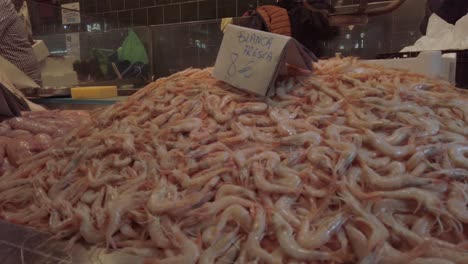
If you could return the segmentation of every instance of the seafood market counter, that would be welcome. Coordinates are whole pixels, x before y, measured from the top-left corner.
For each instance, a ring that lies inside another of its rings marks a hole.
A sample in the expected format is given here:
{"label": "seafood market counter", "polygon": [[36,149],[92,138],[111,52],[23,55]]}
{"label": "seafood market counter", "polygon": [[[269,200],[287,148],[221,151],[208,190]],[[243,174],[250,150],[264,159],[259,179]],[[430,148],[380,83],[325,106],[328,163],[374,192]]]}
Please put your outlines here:
{"label": "seafood market counter", "polygon": [[42,105],[50,109],[73,110],[92,110],[98,108],[107,106],[112,105],[117,102],[125,100],[129,96],[118,96],[118,97],[102,99],[83,99],[61,98],[41,98],[29,99],[34,103]]}
{"label": "seafood market counter", "polygon": [[106,252],[102,249],[90,248],[78,243],[73,246],[71,250],[67,250],[67,243],[62,241],[51,240],[48,235],[28,228],[0,221],[0,263],[5,264],[84,264],[92,264],[96,263],[103,264],[116,264],[133,263],[138,264],[143,262],[142,258],[128,254],[122,251]]}

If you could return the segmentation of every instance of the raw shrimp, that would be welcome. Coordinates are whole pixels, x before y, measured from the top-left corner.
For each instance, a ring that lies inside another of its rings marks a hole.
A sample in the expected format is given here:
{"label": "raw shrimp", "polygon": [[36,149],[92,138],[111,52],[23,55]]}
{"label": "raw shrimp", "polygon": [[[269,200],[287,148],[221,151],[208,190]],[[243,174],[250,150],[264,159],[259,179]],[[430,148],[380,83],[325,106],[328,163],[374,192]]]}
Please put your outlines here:
{"label": "raw shrimp", "polygon": [[350,192],[346,191],[341,191],[341,198],[353,211],[356,214],[363,218],[363,221],[373,230],[368,240],[367,249],[367,253],[371,252],[372,250],[389,237],[389,233],[385,226],[382,224],[378,218],[366,210],[362,208],[360,204],[354,196]]}
{"label": "raw shrimp", "polygon": [[93,222],[91,216],[91,212],[89,207],[83,204],[79,203],[76,210],[75,210],[77,214],[80,218],[81,220],[80,229],[80,233],[86,241],[86,242],[94,244],[105,241],[106,238],[104,233],[102,229],[96,229],[93,224]]}
{"label": "raw shrimp", "polygon": [[237,242],[232,245],[231,246],[226,252],[226,253],[219,258],[218,259],[215,263],[215,264],[219,264],[234,263],[239,253],[240,246],[240,242],[238,239]]}
{"label": "raw shrimp", "polygon": [[209,190],[218,182],[219,178],[213,178],[202,190],[202,191],[189,194],[186,195],[180,199],[174,200],[170,199],[166,200],[166,199],[163,200],[160,192],[153,192],[148,200],[147,206],[149,211],[154,214],[160,214],[167,213],[176,212],[189,209],[205,199],[210,195]]}
{"label": "raw shrimp", "polygon": [[163,230],[160,217],[149,215],[148,232],[152,241],[155,245],[156,247],[161,248],[166,248],[170,246],[170,241]]}
{"label": "raw shrimp", "polygon": [[368,255],[368,251],[367,249],[368,245],[368,241],[366,236],[359,230],[352,225],[348,224],[344,226],[344,227],[352,248],[355,254],[358,258],[359,260],[363,259]]}
{"label": "raw shrimp", "polygon": [[466,157],[468,154],[468,146],[459,145],[455,145],[451,147],[450,147],[448,151],[449,156],[451,160],[455,163],[456,166],[466,169],[468,169],[468,158]]}
{"label": "raw shrimp", "polygon": [[468,185],[463,183],[453,182],[451,188],[447,202],[447,207],[450,212],[460,221],[468,225],[468,206],[467,208],[468,200]]}
{"label": "raw shrimp", "polygon": [[366,129],[365,131],[366,135],[365,139],[376,149],[384,154],[396,159],[401,158],[402,158],[411,154],[415,151],[415,145],[411,142],[409,142],[409,144],[405,146],[393,146],[370,130]]}
{"label": "raw shrimp", "polygon": [[450,213],[444,208],[443,203],[437,195],[431,192],[421,189],[413,187],[409,187],[398,190],[390,191],[379,191],[365,194],[365,198],[382,197],[397,199],[408,199],[417,201],[417,205],[416,212],[422,205],[428,210],[433,213],[438,217],[442,215],[442,216],[446,216],[451,217]]}
{"label": "raw shrimp", "polygon": [[354,139],[352,143],[338,143],[331,141],[327,141],[327,144],[334,147],[335,149],[339,149],[341,150],[341,154],[335,166],[334,171],[335,173],[339,173],[340,175],[344,174],[344,172],[352,163],[356,157],[357,155],[357,150],[360,146],[361,144],[361,140],[359,136],[355,135],[355,141]]}
{"label": "raw shrimp", "polygon": [[184,263],[188,264],[192,263],[195,264],[200,256],[200,250],[196,243],[192,241],[189,237],[186,236],[180,228],[176,225],[170,225],[170,231],[167,231],[173,239],[173,243],[175,247],[179,248],[182,254],[160,260],[161,259],[148,260],[147,263],[170,264]]}
{"label": "raw shrimp", "polygon": [[251,200],[255,200],[256,198],[255,192],[246,188],[232,184],[223,184],[218,190],[216,194],[215,200],[217,200],[221,198],[222,197],[231,195],[236,196],[238,196],[242,198],[246,198]]}
{"label": "raw shrimp", "polygon": [[361,165],[362,171],[362,176],[363,182],[376,189],[382,190],[386,190],[399,189],[407,187],[417,187],[427,185],[436,182],[432,179],[428,178],[417,177],[409,175],[403,175],[382,177],[368,166],[364,164]]}
{"label": "raw shrimp", "polygon": [[383,246],[379,255],[379,263],[386,264],[412,263],[412,261],[423,255],[428,249],[431,246],[429,242],[422,243],[408,252],[401,252],[392,247],[389,243],[385,242]]}
{"label": "raw shrimp", "polygon": [[106,239],[107,243],[111,245],[114,249],[116,247],[115,243],[112,237],[114,233],[118,230],[121,224],[122,218],[124,214],[133,209],[139,206],[143,201],[144,197],[133,197],[124,196],[116,198],[115,200],[110,201],[107,207],[108,221],[108,225],[106,231]]}
{"label": "raw shrimp", "polygon": [[311,143],[314,145],[318,145],[321,141],[322,137],[318,133],[311,131],[304,133],[281,138],[280,141],[281,144],[288,145],[301,146],[305,144],[306,143]]}
{"label": "raw shrimp", "polygon": [[245,244],[245,248],[249,256],[260,259],[266,263],[273,264],[277,264],[282,263],[281,259],[277,259],[270,253],[261,247],[260,243],[263,239],[265,235],[266,223],[266,218],[264,209],[260,205],[255,208],[255,217],[252,229],[249,233]]}
{"label": "raw shrimp", "polygon": [[412,128],[410,127],[402,127],[398,129],[397,129],[389,136],[385,139],[389,144],[394,145],[399,145],[401,144],[410,137],[412,130]]}
{"label": "raw shrimp", "polygon": [[216,226],[215,232],[219,233],[214,235],[216,236],[214,237],[218,237],[220,232],[222,231],[229,221],[233,221],[237,223],[244,231],[250,231],[252,223],[252,220],[250,214],[245,208],[240,205],[235,204],[228,207],[220,214],[218,223]]}
{"label": "raw shrimp", "polygon": [[187,119],[182,121],[175,125],[171,127],[171,132],[176,133],[183,133],[190,132],[194,130],[196,130],[200,128],[202,124],[202,120],[198,118],[190,118],[192,119]]}
{"label": "raw shrimp", "polygon": [[53,238],[63,238],[73,243],[79,239],[95,245],[112,247],[146,257],[147,263],[348,263],[428,263],[441,262],[466,263],[467,255],[466,209],[467,153],[468,92],[453,87],[446,82],[430,79],[419,74],[366,64],[355,58],[337,58],[313,62],[313,73],[287,65],[287,75],[281,75],[271,89],[273,96],[255,97],[212,77],[213,69],[190,69],[157,80],[124,101],[86,116],[79,113],[54,111],[37,113],[25,113],[23,117],[0,124],[0,216],[6,220],[51,233]]}
{"label": "raw shrimp", "polygon": [[268,105],[264,103],[258,102],[250,102],[248,103],[242,103],[237,105],[237,107],[234,112],[238,115],[248,113],[261,113],[265,112],[268,108]]}
{"label": "raw shrimp", "polygon": [[272,183],[267,180],[266,177],[266,171],[258,162],[254,162],[252,165],[252,172],[255,184],[256,187],[260,190],[265,192],[276,193],[283,193],[287,194],[289,193],[293,194],[297,193],[297,189],[290,187]]}
{"label": "raw shrimp", "polygon": [[275,204],[275,208],[279,214],[295,228],[298,228],[301,224],[301,220],[292,212],[291,207],[296,201],[296,198],[294,198],[283,195],[282,197],[277,200]]}
{"label": "raw shrimp", "polygon": [[376,158],[376,154],[372,152],[370,152],[363,148],[361,148],[358,152],[358,157],[366,163],[369,167],[376,168],[380,168],[384,167],[390,163],[391,159],[387,156]]}
{"label": "raw shrimp", "polygon": [[225,208],[226,208],[231,205],[235,205],[237,204],[246,207],[251,207],[255,204],[254,203],[248,200],[234,196],[226,196],[212,202],[208,203],[207,203],[203,205],[203,206],[192,211],[191,212],[190,214],[202,217],[207,217],[213,215],[215,215]]}
{"label": "raw shrimp", "polygon": [[231,169],[229,168],[220,168],[222,169],[203,171],[201,172],[191,178],[186,174],[180,171],[176,170],[173,171],[172,174],[178,181],[183,188],[194,188],[201,187],[209,181],[215,177],[219,176],[218,175],[226,173],[231,171]]}
{"label": "raw shrimp", "polygon": [[200,256],[199,263],[202,264],[209,264],[214,263],[214,260],[218,257],[222,255],[235,243],[236,243],[239,238],[238,234],[238,230],[237,229],[223,236],[217,241],[212,245],[203,251],[203,252]]}
{"label": "raw shrimp", "polygon": [[309,231],[309,224],[307,220],[301,224],[300,232],[298,232],[297,239],[299,245],[307,249],[312,249],[319,248],[330,240],[333,235],[339,231],[346,220],[346,217],[341,213],[339,213],[327,219],[322,220],[318,223],[318,227],[313,231]]}
{"label": "raw shrimp", "polygon": [[308,250],[303,248],[298,244],[294,238],[293,233],[293,229],[281,215],[275,212],[273,212],[272,220],[277,238],[280,245],[286,254],[297,259],[304,260],[325,260],[340,261],[332,253],[320,251]]}

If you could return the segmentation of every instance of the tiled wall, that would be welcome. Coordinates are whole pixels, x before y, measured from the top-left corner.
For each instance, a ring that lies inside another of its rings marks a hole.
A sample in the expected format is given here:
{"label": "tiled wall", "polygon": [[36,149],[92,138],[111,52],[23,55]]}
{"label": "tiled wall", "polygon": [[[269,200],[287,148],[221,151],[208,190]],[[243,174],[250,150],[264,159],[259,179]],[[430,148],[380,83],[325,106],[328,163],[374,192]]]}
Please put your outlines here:
{"label": "tiled wall", "polygon": [[[206,67],[214,64],[222,36],[219,19],[185,23],[158,24],[148,27],[139,27],[137,33],[145,44],[152,60],[154,76],[166,76],[174,72],[190,67]],[[375,54],[400,51],[402,47],[414,43],[416,39],[420,37],[419,24],[424,15],[425,0],[408,0],[400,9],[388,15],[371,18],[368,25],[341,28],[339,36],[331,41],[323,43],[326,48],[324,56],[330,57],[338,53],[345,55],[357,56],[368,59],[375,58]],[[98,48],[114,49],[121,44],[127,33],[127,28],[122,29],[114,29],[104,32],[81,33],[80,41],[82,57],[90,56],[89,49]],[[62,37],[55,35],[44,35],[39,38],[47,39],[46,43],[49,47],[58,46],[53,42],[58,38],[64,39],[63,34],[58,34]],[[152,16],[151,19],[162,19],[167,22],[163,5],[159,17]],[[196,3],[198,7],[202,4],[210,1],[201,1]],[[180,8],[187,3],[177,3]],[[198,17],[200,19],[200,10],[196,8]],[[150,8],[161,8],[156,6]]]}
{"label": "tiled wall", "polygon": [[[39,14],[34,14],[33,27],[36,34],[54,33],[83,31],[86,30],[85,24],[93,23],[101,23],[107,29],[121,27],[151,25],[168,24],[195,21],[219,19],[225,17],[237,17],[241,16],[248,10],[254,9],[259,5],[271,4],[276,2],[276,0],[58,0],[60,4],[76,2],[80,2],[80,6],[82,21],[82,25],[76,25],[62,28],[60,19],[59,6],[51,7],[57,15],[57,19],[41,19]],[[46,8],[43,4],[29,1],[34,10],[39,6]]]}
{"label": "tiled wall", "polygon": [[[56,0],[57,4],[56,6],[44,4],[37,0],[28,0],[31,10],[42,10],[42,12],[31,12],[33,17],[33,27],[35,34],[86,31],[86,24],[95,23],[100,23],[102,28],[108,29],[121,27],[151,25],[168,24],[195,21],[218,19],[225,17],[241,17],[247,10],[251,10],[261,5],[274,4],[277,0]],[[80,2],[82,24],[63,27],[60,20],[60,8],[59,4],[71,3],[73,2]],[[360,0],[327,0],[333,5],[345,6],[355,4]],[[389,2],[384,0],[368,0],[370,3],[375,2]],[[47,14],[41,17],[41,13]],[[406,0],[411,2],[416,0]]]}

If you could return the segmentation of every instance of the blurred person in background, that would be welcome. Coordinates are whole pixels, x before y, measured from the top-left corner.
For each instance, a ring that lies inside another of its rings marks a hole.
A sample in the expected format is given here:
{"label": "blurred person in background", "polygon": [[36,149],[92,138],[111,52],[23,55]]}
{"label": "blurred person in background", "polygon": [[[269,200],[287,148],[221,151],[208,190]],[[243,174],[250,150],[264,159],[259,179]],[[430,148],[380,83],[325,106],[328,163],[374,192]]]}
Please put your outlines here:
{"label": "blurred person in background", "polygon": [[308,0],[308,3],[317,10],[313,11],[308,9],[302,4],[302,0],[277,0],[277,5],[287,10],[291,24],[292,36],[311,51],[318,57],[322,56],[326,41],[338,36],[339,32],[339,28],[330,26],[326,13],[331,13],[335,11],[328,1],[324,0]]}
{"label": "blurred person in background", "polygon": [[457,21],[468,13],[468,0],[428,0],[426,4],[426,15],[421,23],[420,28],[421,33],[425,35],[427,30],[428,23],[430,16],[434,13],[447,22],[454,25]]}
{"label": "blurred person in background", "polygon": [[0,0],[0,55],[14,65],[28,76],[40,86],[42,84],[41,75],[39,64],[34,54],[32,47],[32,39],[29,39],[23,21],[19,16],[11,0]]}
{"label": "blurred person in background", "polygon": [[[14,66],[26,75],[39,86],[42,84],[40,67],[32,48],[32,38],[28,38],[28,34],[26,30],[24,22],[20,17],[17,12],[14,5],[11,0],[0,0],[0,54],[5,64],[10,64]],[[11,76],[7,76],[2,70],[3,67],[8,67],[0,65],[0,121],[15,116],[21,116],[21,111],[38,110],[44,110],[44,108],[29,101],[25,97],[14,85],[10,80]]]}
{"label": "blurred person in background", "polygon": [[243,16],[250,18],[240,21],[239,25],[255,29],[293,37],[318,57],[322,56],[326,41],[338,36],[339,31],[337,27],[331,27],[325,13],[334,11],[333,7],[325,0],[309,0],[310,5],[317,10],[309,10],[302,4],[302,0],[277,0],[276,5],[267,5],[261,6],[254,10],[247,11]]}

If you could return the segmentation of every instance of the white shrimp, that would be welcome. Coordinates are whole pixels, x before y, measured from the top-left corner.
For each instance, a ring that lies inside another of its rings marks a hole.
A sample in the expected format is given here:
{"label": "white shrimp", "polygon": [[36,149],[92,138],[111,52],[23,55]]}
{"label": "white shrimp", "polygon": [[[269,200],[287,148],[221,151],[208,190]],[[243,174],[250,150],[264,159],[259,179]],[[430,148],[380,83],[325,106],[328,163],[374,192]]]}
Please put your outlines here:
{"label": "white shrimp", "polygon": [[295,188],[290,187],[272,183],[267,180],[266,177],[266,170],[260,163],[256,162],[255,161],[252,165],[252,172],[254,180],[255,186],[260,190],[265,192],[276,193],[294,194],[298,192],[299,191]]}
{"label": "white shrimp", "polygon": [[105,240],[105,234],[102,232],[103,230],[95,228],[91,217],[91,213],[89,207],[81,203],[80,202],[75,210],[75,211],[81,220],[80,229],[80,235],[89,243],[96,244]]}
{"label": "white shrimp", "polygon": [[330,171],[332,171],[334,167],[333,164],[334,164],[333,157],[334,152],[328,147],[322,146],[316,147],[312,146],[308,149],[307,154],[307,158],[311,163],[319,168],[326,169]]}
{"label": "white shrimp", "polygon": [[336,164],[334,170],[337,174],[343,175],[345,171],[352,163],[356,157],[357,155],[357,150],[361,145],[361,140],[359,136],[357,135],[353,135],[353,142],[351,143],[340,142],[326,141],[329,145],[339,149],[341,150],[341,153],[337,163]]}
{"label": "white shrimp", "polygon": [[394,248],[387,242],[385,242],[382,247],[381,251],[379,255],[379,263],[386,264],[395,264],[408,263],[412,263],[411,261],[417,258],[425,253],[430,248],[430,243],[426,242],[419,245],[407,252],[403,252],[399,251]]}
{"label": "white shrimp", "polygon": [[456,166],[466,169],[468,169],[468,158],[465,156],[468,155],[468,146],[459,145],[455,145],[451,146],[448,151],[449,156],[451,160],[455,163]]}
{"label": "white shrimp", "polygon": [[203,206],[194,210],[189,213],[192,215],[194,215],[202,217],[206,217],[218,214],[221,211],[229,206],[238,204],[238,205],[246,207],[253,207],[254,203],[251,201],[235,196],[224,196],[219,199],[209,203],[204,204]]}
{"label": "white shrimp", "polygon": [[359,260],[363,259],[367,256],[368,252],[367,248],[368,246],[368,242],[367,238],[361,231],[350,224],[348,224],[344,226],[344,227],[354,253],[358,258]]}
{"label": "white shrimp", "polygon": [[173,245],[181,250],[181,254],[179,255],[160,260],[158,259],[153,259],[151,263],[166,264],[176,264],[180,263],[189,264],[191,263],[196,264],[200,256],[200,250],[195,242],[185,235],[183,231],[176,225],[172,224],[170,227],[170,231],[167,235],[172,237]]}
{"label": "white shrimp", "polygon": [[263,239],[265,234],[266,224],[266,218],[264,209],[260,206],[255,206],[255,218],[252,229],[249,233],[247,239],[244,246],[249,256],[260,259],[266,263],[273,264],[277,264],[282,263],[281,259],[276,258],[266,250],[262,248],[260,244]]}
{"label": "white shrimp", "polygon": [[114,249],[116,247],[115,243],[112,237],[115,232],[120,228],[121,224],[122,217],[129,211],[141,205],[141,204],[146,198],[144,193],[139,193],[138,196],[123,195],[113,200],[108,203],[106,208],[108,216],[108,225],[106,229],[106,239],[107,243],[111,245]]}
{"label": "white shrimp", "polygon": [[463,183],[453,182],[450,190],[449,197],[447,200],[447,207],[450,212],[460,221],[468,225],[468,185]]}
{"label": "white shrimp", "polygon": [[149,214],[148,215],[149,219],[148,226],[148,232],[152,241],[156,247],[161,248],[167,248],[170,246],[170,242],[168,238],[164,232],[162,227],[160,217],[153,216]]}
{"label": "white shrimp", "polygon": [[408,127],[402,127],[400,128],[395,130],[392,134],[385,139],[389,144],[394,145],[399,145],[409,138],[410,134],[411,136],[412,128]]}
{"label": "white shrimp", "polygon": [[321,135],[316,132],[312,131],[302,133],[281,138],[280,141],[281,144],[286,145],[302,146],[306,143],[310,143],[314,145],[318,145],[321,141],[322,139]]}
{"label": "white shrimp", "polygon": [[385,156],[383,157],[377,157],[377,153],[369,151],[364,148],[362,148],[358,150],[358,157],[366,163],[369,167],[376,168],[380,168],[384,167],[390,163],[391,161],[390,157]]}
{"label": "white shrimp", "polygon": [[366,197],[383,197],[397,199],[408,199],[417,201],[417,205],[416,212],[423,205],[426,209],[435,214],[436,217],[442,216],[446,216],[452,218],[451,214],[446,210],[444,205],[440,198],[434,193],[422,189],[411,187],[390,191],[379,191],[365,194]]}
{"label": "white shrimp", "polygon": [[365,139],[377,150],[386,155],[396,159],[405,157],[411,154],[415,151],[415,146],[413,142],[409,142],[409,144],[405,146],[394,146],[390,144],[381,137],[375,134],[375,133],[368,129],[365,130],[366,135]]}
{"label": "white shrimp", "polygon": [[280,164],[275,171],[275,173],[281,178],[273,180],[277,183],[280,183],[281,185],[288,186],[294,188],[299,188],[299,187],[301,183],[301,179],[298,172],[295,170],[284,165]]}
{"label": "white shrimp", "polygon": [[447,176],[448,179],[452,179],[460,181],[468,180],[468,170],[457,168],[453,168],[455,169],[443,169],[427,173],[427,174],[424,176],[430,178],[442,176]]}
{"label": "white shrimp", "polygon": [[217,151],[225,150],[229,150],[229,148],[224,144],[220,142],[216,142],[208,145],[204,145],[197,149],[189,153],[188,156],[192,158],[200,158],[210,153]]}
{"label": "white shrimp", "polygon": [[330,240],[332,236],[338,232],[346,221],[346,217],[341,213],[339,213],[327,219],[322,220],[318,223],[318,227],[313,231],[309,231],[309,225],[308,221],[303,222],[297,236],[298,244],[307,249],[312,249],[319,248]]}
{"label": "white shrimp", "polygon": [[201,264],[209,264],[214,263],[214,260],[218,257],[224,254],[231,246],[232,245],[237,242],[239,238],[238,231],[237,229],[221,237],[218,241],[214,242],[211,246],[204,250],[202,252],[198,263]]}
{"label": "white shrimp", "polygon": [[208,169],[208,171],[203,171],[191,177],[188,175],[178,170],[174,170],[173,169],[172,174],[183,188],[196,188],[204,186],[207,182],[216,177],[219,175],[230,172],[232,170],[229,168],[222,168],[220,169],[214,170]]}
{"label": "white shrimp", "polygon": [[308,250],[303,248],[298,244],[294,238],[293,233],[293,229],[281,215],[277,212],[273,212],[272,220],[274,227],[276,237],[281,247],[287,255],[297,259],[304,260],[326,260],[339,261],[339,259],[332,253],[322,251]]}
{"label": "white shrimp", "polygon": [[256,195],[254,191],[248,189],[243,187],[231,184],[223,184],[218,190],[216,193],[215,201],[223,197],[231,195],[238,196],[242,198],[246,198],[251,200],[255,200],[256,199]]}
{"label": "white shrimp", "polygon": [[413,170],[418,165],[425,159],[440,152],[440,146],[432,145],[428,146],[425,146],[421,148],[417,148],[417,151],[411,156],[407,162],[406,161],[407,166],[406,166],[408,171]]}
{"label": "white shrimp", "polygon": [[351,209],[354,213],[362,217],[364,222],[373,230],[368,240],[367,251],[365,252],[369,253],[389,237],[389,233],[385,226],[381,222],[376,216],[366,210],[362,208],[358,200],[348,191],[344,190],[345,191],[341,191],[340,196],[341,200],[347,204]]}
{"label": "white shrimp", "polygon": [[231,155],[230,153],[226,151],[221,151],[223,152],[216,152],[210,153],[208,157],[205,158],[198,162],[194,162],[194,164],[191,164],[189,168],[189,173],[192,173],[196,171],[201,170],[207,169],[211,167],[213,167],[217,165],[222,165],[228,161],[230,159]]}
{"label": "white shrimp", "polygon": [[361,165],[362,171],[362,178],[365,183],[372,187],[382,190],[386,190],[399,189],[407,187],[417,187],[427,185],[433,183],[435,180],[428,178],[417,177],[409,175],[403,175],[382,177],[368,166],[364,164]]}
{"label": "white shrimp", "polygon": [[239,254],[240,248],[240,240],[238,240],[232,245],[231,245],[229,249],[220,257],[216,260],[215,264],[223,264],[234,263],[236,259]]}
{"label": "white shrimp", "polygon": [[215,177],[206,184],[201,191],[192,193],[186,195],[180,199],[174,200],[161,197],[165,194],[164,189],[160,189],[157,191],[152,193],[147,203],[148,210],[152,213],[155,214],[169,213],[172,214],[183,211],[188,210],[205,199],[210,196],[210,190],[218,183],[219,179],[218,177]]}
{"label": "white shrimp", "polygon": [[235,204],[226,208],[221,214],[219,218],[218,222],[214,231],[215,233],[215,237],[218,237],[220,232],[223,230],[229,221],[233,221],[237,223],[242,229],[247,232],[247,231],[251,230],[252,220],[249,212],[243,207],[239,205]]}
{"label": "white shrimp", "polygon": [[356,132],[356,129],[348,127],[335,124],[330,124],[325,130],[326,136],[327,134],[328,139],[335,141],[341,141],[341,133],[346,132],[353,133],[351,132]]}
{"label": "white shrimp", "polygon": [[296,202],[296,198],[294,198],[283,195],[276,201],[275,206],[276,209],[279,214],[289,222],[292,226],[296,228],[300,227],[301,223],[300,219],[298,219],[296,215],[292,212],[290,206],[291,208],[292,204]]}
{"label": "white shrimp", "polygon": [[247,102],[249,103],[244,103],[238,104],[235,111],[233,112],[238,115],[246,113],[261,113],[265,112],[268,108],[268,105],[264,103],[260,102]]}

